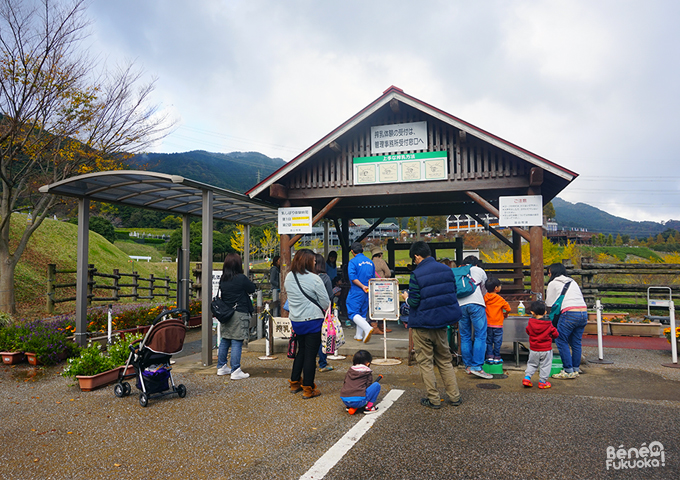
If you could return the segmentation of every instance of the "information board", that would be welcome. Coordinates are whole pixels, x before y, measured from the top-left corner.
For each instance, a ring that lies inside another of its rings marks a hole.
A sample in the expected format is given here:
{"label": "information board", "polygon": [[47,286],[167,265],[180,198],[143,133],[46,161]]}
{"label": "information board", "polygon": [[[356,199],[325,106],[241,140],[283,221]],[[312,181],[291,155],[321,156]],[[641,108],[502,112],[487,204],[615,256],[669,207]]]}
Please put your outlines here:
{"label": "information board", "polygon": [[369,279],[369,315],[372,320],[399,320],[399,287],[398,280],[394,278],[384,279],[380,278],[376,279]]}
{"label": "information board", "polygon": [[385,125],[371,127],[371,153],[375,155],[385,153],[394,153],[427,149],[428,145],[427,130],[427,121],[409,123]]}
{"label": "information board", "polygon": [[515,196],[499,197],[499,227],[505,227],[518,226],[522,227],[535,226],[543,226],[543,207],[541,194],[532,196]]}
{"label": "information board", "polygon": [[366,157],[353,157],[353,185],[359,185],[442,180],[446,180],[448,176],[448,154],[445,150],[436,152],[422,152]]}
{"label": "information board", "polygon": [[287,207],[278,209],[278,234],[303,234],[312,233],[312,207]]}

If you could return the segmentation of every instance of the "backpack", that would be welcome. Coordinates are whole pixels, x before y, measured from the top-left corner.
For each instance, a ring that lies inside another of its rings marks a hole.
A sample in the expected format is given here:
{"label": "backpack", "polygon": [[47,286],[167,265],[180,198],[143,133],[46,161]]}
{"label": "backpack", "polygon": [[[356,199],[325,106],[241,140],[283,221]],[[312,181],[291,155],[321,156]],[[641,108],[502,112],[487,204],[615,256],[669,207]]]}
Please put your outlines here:
{"label": "backpack", "polygon": [[452,268],[455,280],[456,294],[458,298],[462,298],[467,297],[474,293],[477,286],[470,274],[471,265],[465,265],[457,268]]}

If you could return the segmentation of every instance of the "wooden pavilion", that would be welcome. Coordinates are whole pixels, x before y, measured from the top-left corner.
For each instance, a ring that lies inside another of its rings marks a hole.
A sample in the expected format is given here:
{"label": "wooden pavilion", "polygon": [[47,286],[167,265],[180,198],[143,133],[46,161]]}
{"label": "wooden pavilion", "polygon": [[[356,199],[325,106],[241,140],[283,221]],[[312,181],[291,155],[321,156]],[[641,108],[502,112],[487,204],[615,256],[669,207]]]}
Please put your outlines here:
{"label": "wooden pavilion", "polygon": [[[325,218],[333,221],[341,239],[343,264],[349,261],[349,220],[356,218],[378,219],[371,228],[377,227],[386,217],[468,214],[475,218],[487,213],[498,216],[499,196],[541,195],[544,206],[576,178],[577,174],[407,94],[393,85],[377,99],[247,192],[248,196],[284,207],[312,206],[314,224]],[[513,249],[513,264],[521,266],[521,238],[531,243],[531,292],[543,295],[542,226],[527,228],[513,227],[512,241],[491,228],[488,229]],[[301,237],[281,235],[282,279],[290,263],[291,248]]]}

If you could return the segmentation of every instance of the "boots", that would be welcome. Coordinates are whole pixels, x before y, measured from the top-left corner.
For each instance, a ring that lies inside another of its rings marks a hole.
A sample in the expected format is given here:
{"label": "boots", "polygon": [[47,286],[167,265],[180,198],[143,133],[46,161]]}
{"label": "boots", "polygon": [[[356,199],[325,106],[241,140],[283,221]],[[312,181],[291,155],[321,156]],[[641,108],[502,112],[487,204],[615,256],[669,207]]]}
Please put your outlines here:
{"label": "boots", "polygon": [[321,395],[321,392],[317,389],[315,384],[312,386],[302,386],[303,392],[303,399],[308,399]]}
{"label": "boots", "polygon": [[303,388],[300,380],[296,381],[293,381],[289,380],[290,386],[290,393],[294,394],[299,392],[303,390]]}

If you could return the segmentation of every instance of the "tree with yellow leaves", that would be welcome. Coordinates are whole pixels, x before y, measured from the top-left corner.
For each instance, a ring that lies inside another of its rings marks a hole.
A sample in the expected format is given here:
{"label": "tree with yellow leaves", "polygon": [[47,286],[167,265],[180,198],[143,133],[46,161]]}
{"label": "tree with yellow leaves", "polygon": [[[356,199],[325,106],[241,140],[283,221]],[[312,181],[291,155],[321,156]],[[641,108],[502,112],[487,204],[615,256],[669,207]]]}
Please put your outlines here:
{"label": "tree with yellow leaves", "polygon": [[[82,54],[82,42],[88,22],[85,16],[86,0],[74,0],[70,3],[53,0],[0,0],[0,189],[0,310],[15,314],[14,275],[16,266],[30,238],[57,202],[55,196],[37,194],[38,187],[79,174],[95,171],[117,169],[128,155],[138,152],[168,133],[173,123],[146,104],[155,82],[135,87],[143,74],[129,65],[111,74],[94,70],[96,63]],[[19,210],[31,211],[32,220],[10,245],[11,214]]]}
{"label": "tree with yellow leaves", "polygon": [[260,252],[268,258],[272,258],[274,254],[279,246],[280,242],[280,238],[278,234],[275,230],[270,228],[263,229],[263,236],[259,239],[260,247]]}
{"label": "tree with yellow leaves", "polygon": [[[245,235],[245,225],[238,224],[236,230],[232,234],[230,241],[232,248],[236,251],[243,255],[244,251]],[[252,259],[258,251],[258,247],[250,241],[249,246],[249,254]]]}

